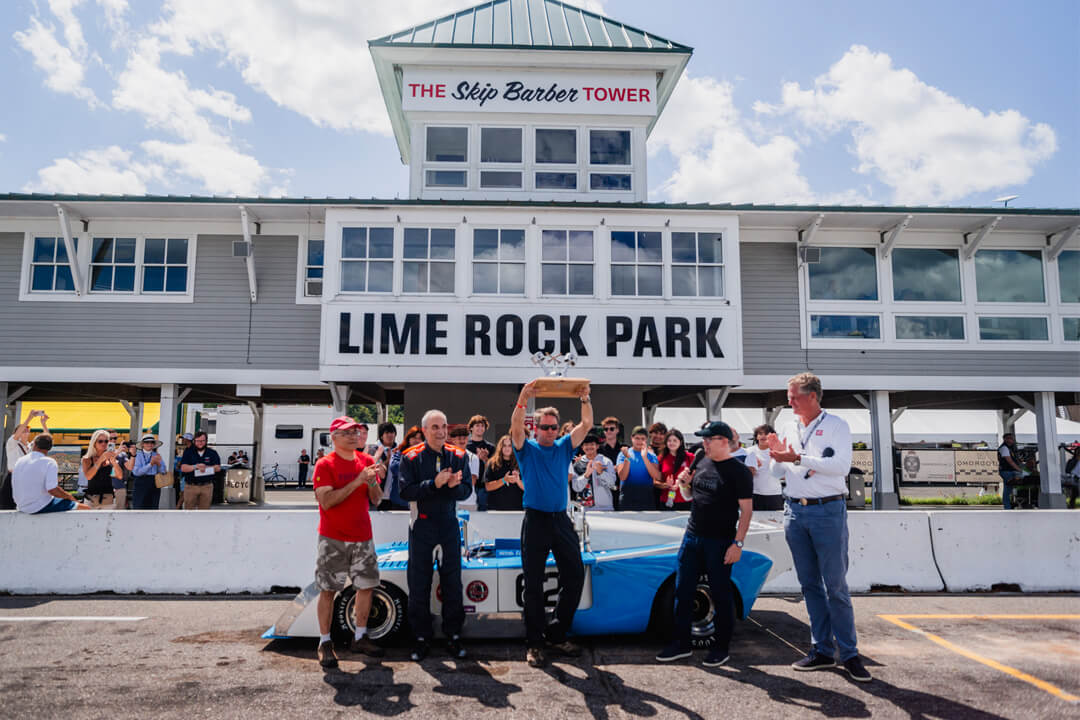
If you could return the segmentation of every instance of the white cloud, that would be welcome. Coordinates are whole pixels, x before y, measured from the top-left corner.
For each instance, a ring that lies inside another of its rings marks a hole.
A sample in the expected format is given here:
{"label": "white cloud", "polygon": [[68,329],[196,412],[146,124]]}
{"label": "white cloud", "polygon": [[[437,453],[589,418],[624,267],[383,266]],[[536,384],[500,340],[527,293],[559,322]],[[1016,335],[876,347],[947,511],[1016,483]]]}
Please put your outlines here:
{"label": "white cloud", "polygon": [[[45,26],[35,16],[26,31],[16,31],[13,36],[17,43],[33,57],[35,65],[46,74],[46,85],[54,91],[71,95],[84,100],[92,107],[101,105],[92,90],[84,85],[85,73],[84,61],[70,48],[60,43],[55,34],[53,25]],[[81,42],[81,30],[77,33],[70,33]],[[84,41],[81,49],[85,51]]]}
{"label": "white cloud", "polygon": [[815,202],[809,183],[800,170],[798,158],[799,145],[789,137],[777,134],[757,140],[758,132],[743,121],[734,103],[732,85],[709,77],[697,78],[685,76],[677,86],[650,138],[650,152],[655,153],[662,149],[670,150],[676,161],[676,170],[658,188],[665,200],[695,202],[788,202]]}
{"label": "white cloud", "polygon": [[5,134],[0,134],[0,142],[6,142],[7,139]]}
{"label": "white cloud", "polygon": [[[224,54],[240,71],[245,81],[280,105],[309,118],[314,124],[340,130],[362,130],[388,134],[390,126],[366,41],[445,15],[449,11],[444,0],[396,0],[392,2],[343,3],[336,0],[286,0],[269,4],[262,0],[171,0],[167,15],[153,28],[174,51],[189,54],[198,49],[214,49]],[[595,0],[584,4],[589,10],[602,11],[602,3]]]}
{"label": "white cloud", "polygon": [[55,159],[52,165],[38,171],[38,180],[23,187],[28,192],[67,193],[85,193],[146,194],[147,182],[152,179],[161,179],[164,170],[156,164],[133,162],[131,153],[117,146],[111,146],[100,150],[86,150],[73,157]]}
{"label": "white cloud", "polygon": [[1053,128],[1043,123],[1033,123],[1016,110],[983,112],[921,81],[910,70],[894,68],[890,56],[855,45],[823,75],[815,79],[813,87],[804,90],[796,83],[785,84],[780,105],[756,104],[755,109],[764,114],[792,114],[810,128],[826,135],[849,130],[854,143],[852,150],[858,161],[857,172],[873,177],[893,189],[895,203],[936,203],[953,201],[974,193],[1021,184],[1030,179],[1037,164],[1052,156],[1058,146]]}
{"label": "white cloud", "polygon": [[171,143],[155,140],[142,143],[143,150],[166,165],[172,170],[199,181],[206,190],[213,194],[232,194],[244,196],[259,195],[262,187],[270,180],[270,172],[259,163],[253,156],[242,153],[234,148],[226,141],[208,139],[179,143]]}

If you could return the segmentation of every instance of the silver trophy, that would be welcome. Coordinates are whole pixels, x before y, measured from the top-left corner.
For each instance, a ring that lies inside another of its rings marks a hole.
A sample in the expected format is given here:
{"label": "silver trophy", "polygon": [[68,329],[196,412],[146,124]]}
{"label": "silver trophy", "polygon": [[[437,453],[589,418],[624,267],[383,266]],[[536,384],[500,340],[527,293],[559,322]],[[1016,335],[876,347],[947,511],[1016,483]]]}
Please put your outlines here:
{"label": "silver trophy", "polygon": [[546,374],[535,381],[536,393],[537,397],[581,397],[587,390],[589,386],[589,380],[584,378],[565,378],[566,371],[577,364],[578,355],[572,351],[565,353],[550,353],[538,352],[532,355],[531,362]]}
{"label": "silver trophy", "polygon": [[534,365],[543,369],[548,377],[555,377],[560,378],[564,377],[568,368],[577,365],[578,355],[572,351],[565,353],[546,353],[538,351],[532,355],[531,360]]}

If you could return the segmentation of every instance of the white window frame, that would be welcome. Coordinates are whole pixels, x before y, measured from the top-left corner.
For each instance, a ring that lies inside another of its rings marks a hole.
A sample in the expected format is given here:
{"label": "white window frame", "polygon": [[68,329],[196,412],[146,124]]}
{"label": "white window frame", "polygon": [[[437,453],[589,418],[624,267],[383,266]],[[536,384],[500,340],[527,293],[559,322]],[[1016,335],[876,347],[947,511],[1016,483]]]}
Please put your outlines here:
{"label": "white window frame", "polygon": [[[1053,261],[1055,272],[1046,274],[1052,276],[1054,281],[1055,287],[1053,288],[1054,296],[1053,300],[1059,304],[1064,312],[1068,313],[1070,308],[1076,315],[1080,315],[1080,302],[1067,302],[1062,300],[1061,295],[1061,277],[1060,254]],[[1061,252],[1075,252],[1080,254],[1080,248],[1074,247],[1066,247]],[[1050,289],[1048,285],[1047,290],[1049,296]],[[1066,315],[1071,317],[1074,315]]]}
{"label": "white window frame", "polygon": [[[537,293],[539,297],[553,299],[574,300],[595,299],[600,297],[599,286],[598,238],[600,234],[596,230],[595,226],[570,225],[558,226],[546,224],[538,229],[539,245],[537,252],[536,268],[535,272]],[[544,231],[566,232],[569,244],[569,232],[589,232],[592,236],[592,260],[588,263],[581,261],[543,261],[542,235]],[[569,278],[567,274],[567,292],[563,294],[557,294],[543,293],[543,268],[544,264],[560,264],[567,268],[567,273],[570,265],[583,265],[587,264],[591,266],[593,289],[591,295],[577,295],[569,293]]]}
{"label": "white window frame", "polygon": [[[677,302],[689,301],[723,301],[729,298],[727,264],[727,237],[723,230],[711,229],[707,230],[677,227],[665,228],[662,240],[662,246],[665,268],[665,288],[671,289],[664,296]],[[684,262],[675,262],[673,254],[672,237],[673,233],[692,233],[695,237],[695,253],[697,246],[697,235],[704,233],[720,235],[720,247],[722,259],[720,263],[701,263],[696,261],[692,264]],[[684,267],[719,267],[721,271],[722,294],[703,296],[699,294],[693,295],[675,295],[674,290],[674,270],[675,266]]]}
{"label": "white window frame", "polygon": [[[483,191],[502,192],[512,192],[526,190],[528,181],[526,172],[527,158],[527,142],[528,128],[522,124],[506,123],[479,123],[477,127],[476,162],[477,167],[476,188]],[[484,129],[515,129],[520,132],[521,140],[521,161],[517,163],[495,162],[482,162],[482,138]],[[521,181],[517,187],[484,187],[482,183],[482,175],[485,171],[492,172],[516,172],[520,175]]]}
{"label": "white window frame", "polygon": [[[532,142],[531,152],[527,158],[527,164],[531,168],[528,172],[528,181],[530,189],[540,192],[547,192],[565,194],[576,194],[588,191],[583,186],[582,140],[583,130],[580,125],[550,124],[538,124],[530,126],[528,134]],[[536,161],[536,133],[541,130],[571,130],[575,132],[575,164],[555,163],[541,163]],[[573,174],[576,178],[576,185],[575,189],[557,188],[539,188],[536,184],[536,175],[542,172]]]}
{"label": "white window frame", "polygon": [[[340,294],[346,296],[362,296],[385,297],[392,296],[394,289],[394,282],[397,245],[396,241],[397,229],[394,223],[357,223],[340,226],[338,233],[338,248],[336,285]],[[371,228],[384,229],[390,229],[392,234],[391,254],[389,258],[375,258],[374,262],[390,264],[392,277],[390,290],[382,290],[374,291],[367,289],[369,283],[371,258],[367,255],[363,258],[344,258],[343,253],[343,239],[344,229],[364,228],[366,232],[364,241],[370,244],[370,232]],[[365,272],[365,290],[344,290],[342,280],[342,275],[346,263],[361,262],[366,263]],[[324,293],[325,295],[326,265],[326,246],[324,242]]]}
{"label": "white window frame", "polygon": [[[128,296],[134,296],[139,293],[143,279],[140,270],[140,239],[135,236],[118,234],[110,236],[91,234],[89,240],[91,246],[87,278],[87,292],[93,294],[104,294]],[[135,241],[134,262],[117,264],[114,260],[107,263],[94,262],[93,247],[98,239],[104,239],[113,241],[113,253],[115,257],[116,241],[122,239]],[[93,278],[94,270],[98,266],[112,268],[113,284],[115,286],[116,267],[121,266],[132,267],[134,276],[132,290],[128,291],[118,290],[97,290],[93,288],[94,282]],[[168,267],[167,263],[163,266]]]}
{"label": "white window frame", "polygon": [[[424,140],[423,154],[421,158],[421,181],[425,190],[442,191],[463,191],[478,187],[478,177],[473,177],[476,170],[476,160],[479,156],[479,135],[476,123],[433,122],[423,124],[422,129]],[[430,128],[466,129],[466,152],[464,161],[427,161],[427,133]],[[461,186],[452,186],[432,185],[427,182],[427,175],[428,171],[460,171],[465,173],[465,184]]]}
{"label": "white window frame", "polygon": [[[462,240],[459,226],[435,221],[424,225],[418,221],[404,224],[395,232],[394,254],[395,272],[394,294],[406,297],[452,297],[458,294],[459,279],[458,274],[458,259]],[[405,291],[404,286],[404,266],[410,262],[428,262],[428,291]],[[432,230],[448,230],[454,233],[454,256],[448,259],[444,258],[434,259],[430,258],[430,234]],[[405,231],[411,229],[428,231],[428,253],[426,258],[404,258],[404,239]],[[451,265],[454,271],[454,290],[447,292],[434,292],[430,290],[430,263],[442,263]],[[385,293],[375,293],[371,295],[385,295]]]}
{"label": "white window frame", "polygon": [[[990,239],[979,250],[1024,250],[1039,251],[1042,259],[1045,302],[1023,303],[978,302],[974,257],[965,259],[961,238],[944,242],[939,234],[932,240],[915,237],[900,248],[954,249],[959,251],[961,301],[910,301],[894,300],[892,253],[883,259],[880,247],[876,248],[876,268],[878,288],[878,301],[830,301],[809,299],[809,266],[803,262],[799,268],[799,293],[802,348],[813,349],[984,350],[1016,350],[1043,351],[1064,344],[1063,317],[1080,316],[1080,304],[1061,303],[1057,273],[1050,271],[1045,248],[1012,238]],[[811,338],[810,315],[879,315],[882,331],[880,340],[853,338]],[[1049,340],[983,340],[979,333],[979,317],[1039,317],[1047,319]],[[959,316],[964,318],[964,339],[901,339],[896,336],[896,316]],[[820,239],[815,245],[822,247],[872,247],[866,240]]]}
{"label": "white window frame", "polygon": [[[24,240],[19,297],[19,302],[112,302],[125,301],[143,303],[194,303],[194,293],[197,250],[197,235],[189,232],[175,232],[168,229],[150,233],[109,229],[73,234],[73,238],[80,238],[75,260],[85,282],[85,291],[81,296],[72,291],[31,291],[31,272],[34,237],[54,237],[63,243],[63,236],[54,228],[24,232]],[[93,237],[112,238],[136,238],[135,291],[93,291],[91,271]],[[187,240],[187,272],[185,292],[143,291],[143,280],[145,241],[149,239],[174,238]]]}
{"label": "white window frame", "polygon": [[[308,295],[306,291],[307,271],[308,267],[323,267],[323,289],[325,294],[327,280],[326,276],[327,270],[327,250],[325,238],[321,235],[311,235],[299,234],[298,239],[298,251],[296,269],[296,304],[321,304],[323,295]],[[324,242],[323,266],[308,266],[307,261],[308,244],[315,241]]]}
{"label": "white window frame", "polygon": [[[581,163],[585,170],[585,183],[584,191],[588,193],[613,193],[630,195],[635,191],[634,152],[634,128],[630,127],[610,126],[590,126],[585,126],[586,134],[584,154]],[[630,153],[629,164],[593,164],[591,160],[591,135],[593,131],[627,132],[630,136],[629,147]],[[629,175],[631,182],[630,189],[592,188],[591,180],[592,174]]]}
{"label": "white window frame", "polygon": [[[529,227],[525,225],[512,223],[478,221],[470,224],[469,230],[468,277],[468,286],[470,295],[477,298],[522,298],[528,296],[530,259],[529,244]],[[475,289],[472,267],[477,264],[493,265],[500,269],[503,264],[510,265],[521,265],[523,269],[523,289],[521,293],[503,292],[501,288],[501,272],[497,272],[499,289],[495,292],[480,292]],[[499,234],[499,257],[494,260],[478,260],[475,256],[475,233],[479,230],[496,230]],[[512,259],[502,260],[501,255],[501,248],[502,232],[509,230],[518,230],[522,232],[524,237],[524,255],[520,260]]]}
{"label": "white window frame", "polygon": [[[616,300],[627,299],[663,299],[670,300],[670,269],[671,265],[670,244],[670,234],[666,228],[649,226],[633,227],[620,226],[611,228],[606,238],[607,242],[607,247],[606,251],[608,274],[606,285],[610,298]],[[631,295],[616,294],[613,287],[611,271],[616,266],[631,266],[636,268],[641,265],[650,266],[658,265],[661,269],[661,292],[656,295],[643,295],[638,292],[637,285],[637,277],[635,272],[635,293]],[[652,262],[639,262],[636,257],[636,234],[643,232],[655,232],[661,236],[661,257],[658,263]],[[617,232],[631,232],[635,234],[635,258],[633,262],[613,260],[611,254],[613,234]],[[698,297],[685,297],[678,300],[695,301],[701,301]],[[713,300],[717,298],[707,298]]]}

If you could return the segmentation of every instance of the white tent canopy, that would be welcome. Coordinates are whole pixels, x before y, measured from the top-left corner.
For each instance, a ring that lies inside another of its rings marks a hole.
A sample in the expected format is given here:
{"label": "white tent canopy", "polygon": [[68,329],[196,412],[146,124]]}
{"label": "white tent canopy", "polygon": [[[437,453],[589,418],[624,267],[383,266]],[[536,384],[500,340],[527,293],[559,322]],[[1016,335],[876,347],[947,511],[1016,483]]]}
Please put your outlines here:
{"label": "white tent canopy", "polygon": [[[985,442],[993,447],[1000,443],[1001,431],[999,416],[996,412],[984,410],[907,410],[894,423],[894,440],[901,444],[924,442],[933,444],[954,442],[969,443]],[[661,408],[655,412],[655,419],[686,433],[697,429],[706,418],[703,408]],[[744,443],[749,442],[753,428],[764,422],[763,410],[739,408],[725,408],[720,416],[739,432]],[[867,410],[846,409],[826,410],[846,420],[851,428],[854,442],[871,443],[870,415]],[[1025,413],[1015,424],[1016,439],[1021,444],[1037,442],[1035,417],[1030,413]],[[1068,443],[1080,441],[1080,422],[1057,418],[1058,441]],[[791,418],[791,410],[787,407],[780,414],[776,425],[781,425]]]}

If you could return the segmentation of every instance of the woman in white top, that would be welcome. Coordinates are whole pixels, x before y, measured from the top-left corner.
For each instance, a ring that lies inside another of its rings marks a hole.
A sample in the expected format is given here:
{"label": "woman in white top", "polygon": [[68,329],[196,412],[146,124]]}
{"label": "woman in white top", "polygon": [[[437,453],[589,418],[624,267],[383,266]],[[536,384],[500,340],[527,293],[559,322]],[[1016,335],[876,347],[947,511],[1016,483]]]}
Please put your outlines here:
{"label": "woman in white top", "polygon": [[784,510],[784,503],[780,479],[771,475],[768,471],[770,463],[770,453],[767,443],[768,434],[776,432],[769,424],[764,424],[754,428],[755,445],[747,450],[744,462],[753,475],[753,511]]}
{"label": "woman in white top", "polygon": [[16,509],[12,491],[12,469],[16,461],[31,452],[29,424],[33,418],[40,416],[43,434],[50,434],[47,425],[48,416],[41,410],[31,410],[25,421],[17,425],[6,444],[6,464],[7,470],[0,484],[0,510]]}

